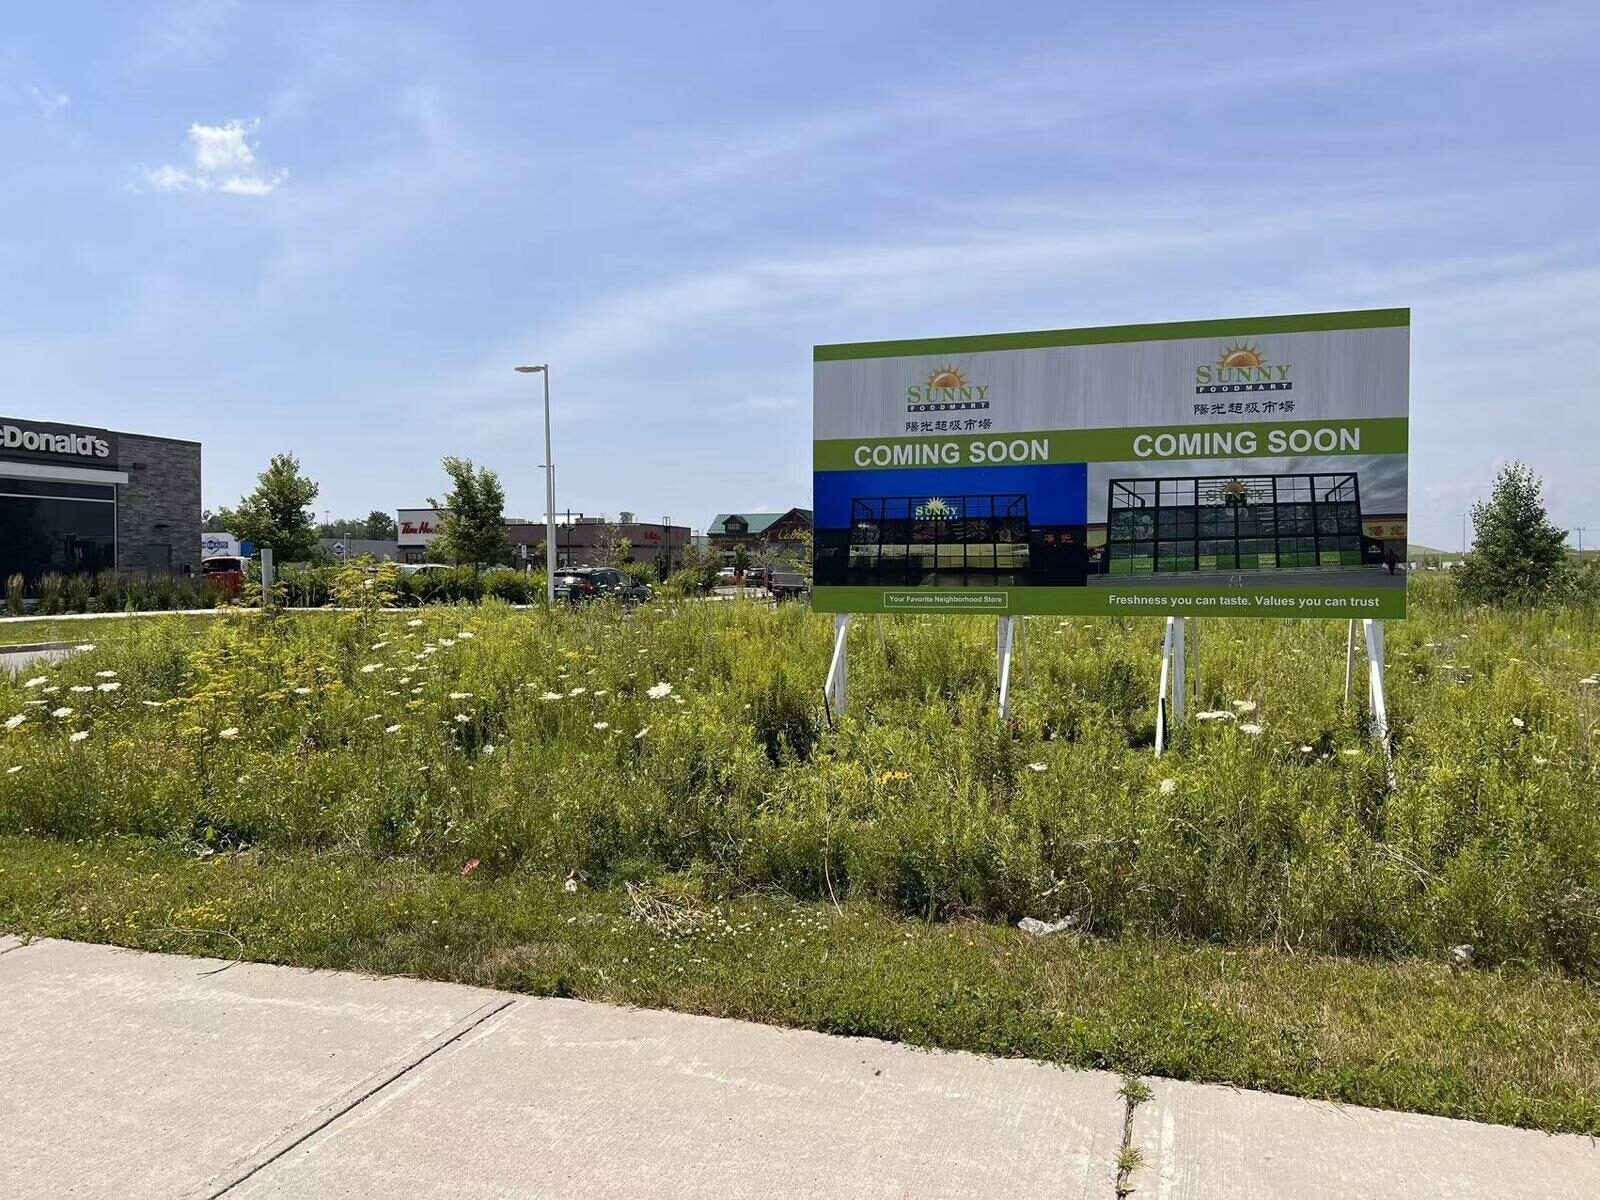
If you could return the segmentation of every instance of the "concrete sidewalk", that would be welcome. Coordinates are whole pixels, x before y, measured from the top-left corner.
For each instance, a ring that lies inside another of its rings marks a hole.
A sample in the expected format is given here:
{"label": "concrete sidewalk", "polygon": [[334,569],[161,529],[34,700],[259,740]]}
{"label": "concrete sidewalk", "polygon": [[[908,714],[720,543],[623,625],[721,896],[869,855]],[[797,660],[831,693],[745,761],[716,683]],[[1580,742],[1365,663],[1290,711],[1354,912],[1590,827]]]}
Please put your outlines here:
{"label": "concrete sidewalk", "polygon": [[1153,1080],[1154,1098],[1128,1114],[1115,1076],[692,1016],[504,994],[470,987],[131,952],[59,941],[20,944],[0,935],[0,1007],[10,1028],[0,1045],[0,1195],[142,1197],[812,1196],[1115,1197],[1118,1152],[1131,1141],[1144,1159],[1126,1181],[1140,1197],[1600,1197],[1600,1149],[1590,1140]]}

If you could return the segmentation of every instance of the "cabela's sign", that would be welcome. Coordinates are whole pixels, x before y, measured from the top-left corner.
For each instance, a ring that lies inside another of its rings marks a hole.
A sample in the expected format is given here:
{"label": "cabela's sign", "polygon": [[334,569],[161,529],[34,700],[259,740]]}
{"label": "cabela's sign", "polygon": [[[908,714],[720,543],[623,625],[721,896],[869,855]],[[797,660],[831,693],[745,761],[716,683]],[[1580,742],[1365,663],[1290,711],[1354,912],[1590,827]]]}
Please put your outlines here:
{"label": "cabela's sign", "polygon": [[106,460],[114,457],[115,435],[107,431],[0,418],[0,456],[57,460]]}

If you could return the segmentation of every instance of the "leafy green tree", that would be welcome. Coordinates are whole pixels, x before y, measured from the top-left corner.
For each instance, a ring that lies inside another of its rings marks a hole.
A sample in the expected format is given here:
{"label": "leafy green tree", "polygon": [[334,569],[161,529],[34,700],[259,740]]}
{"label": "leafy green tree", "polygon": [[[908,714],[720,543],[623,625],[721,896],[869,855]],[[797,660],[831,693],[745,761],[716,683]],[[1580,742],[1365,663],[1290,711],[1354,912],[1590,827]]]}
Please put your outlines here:
{"label": "leafy green tree", "polygon": [[1499,472],[1490,500],[1473,505],[1474,546],[1453,574],[1457,588],[1468,602],[1495,605],[1536,605],[1560,600],[1570,592],[1573,571],[1567,553],[1565,532],[1549,521],[1542,495],[1542,482],[1527,465],[1516,461]]}
{"label": "leafy green tree", "polygon": [[432,545],[432,554],[441,560],[460,565],[507,565],[513,561],[513,548],[505,532],[503,488],[495,472],[487,468],[475,468],[470,460],[447,456],[441,463],[452,485],[443,502],[429,498],[428,505],[440,511],[439,533]]}
{"label": "leafy green tree", "polygon": [[303,474],[295,456],[285,453],[273,456],[267,468],[259,475],[256,488],[233,509],[224,508],[217,515],[224,529],[242,541],[248,540],[258,548],[271,547],[280,563],[311,561],[319,550],[311,504],[320,491],[318,485]]}
{"label": "leafy green tree", "polygon": [[372,510],[365,520],[362,536],[370,540],[397,540],[398,531],[395,517],[390,513],[379,510]]}

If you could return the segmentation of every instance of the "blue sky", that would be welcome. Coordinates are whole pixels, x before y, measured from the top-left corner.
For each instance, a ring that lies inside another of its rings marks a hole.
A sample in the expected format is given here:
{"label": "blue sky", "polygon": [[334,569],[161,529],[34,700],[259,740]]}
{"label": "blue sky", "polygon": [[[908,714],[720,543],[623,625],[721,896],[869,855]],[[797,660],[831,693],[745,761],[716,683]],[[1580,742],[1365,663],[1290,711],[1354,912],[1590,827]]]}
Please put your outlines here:
{"label": "blue sky", "polygon": [[593,513],[628,509],[701,527],[716,511],[784,507],[809,500],[810,346],[823,342],[1391,305],[1414,308],[1412,538],[1454,547],[1464,510],[1509,456],[1543,472],[1557,522],[1600,526],[1600,231],[1600,10],[1593,4],[798,4],[183,3],[6,5],[0,46],[0,413],[203,439],[207,505],[234,502],[274,450],[298,453],[335,515],[408,505],[443,490],[438,456],[461,453],[502,472],[513,514],[542,510],[537,378],[513,375],[516,362],[552,361],[560,504]]}

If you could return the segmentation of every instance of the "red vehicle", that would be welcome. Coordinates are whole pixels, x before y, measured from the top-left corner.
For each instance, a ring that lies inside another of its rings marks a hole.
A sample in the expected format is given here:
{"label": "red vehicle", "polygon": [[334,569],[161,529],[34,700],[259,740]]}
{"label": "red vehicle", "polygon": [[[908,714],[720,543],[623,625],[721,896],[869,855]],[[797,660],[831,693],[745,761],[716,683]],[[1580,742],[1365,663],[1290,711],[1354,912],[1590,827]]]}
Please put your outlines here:
{"label": "red vehicle", "polygon": [[201,566],[202,582],[230,596],[239,596],[246,578],[249,560],[241,556],[231,555],[219,555],[202,559]]}

